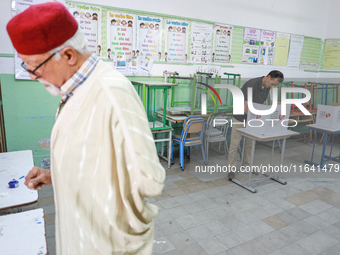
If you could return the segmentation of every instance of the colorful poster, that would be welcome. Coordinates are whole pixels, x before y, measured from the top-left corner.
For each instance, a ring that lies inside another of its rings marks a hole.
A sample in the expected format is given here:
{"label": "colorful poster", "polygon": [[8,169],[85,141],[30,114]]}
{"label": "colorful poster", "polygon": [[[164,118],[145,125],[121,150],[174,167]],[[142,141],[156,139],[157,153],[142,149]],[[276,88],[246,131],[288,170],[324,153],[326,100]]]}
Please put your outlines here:
{"label": "colorful poster", "polygon": [[290,34],[282,33],[277,32],[276,43],[275,49],[274,60],[273,64],[276,65],[287,66],[289,48],[290,40]]}
{"label": "colorful poster", "polygon": [[[106,59],[114,59],[115,56],[125,56],[125,64],[131,61],[132,57],[139,54],[135,50],[136,19],[135,15],[120,13],[115,13],[108,10],[107,17],[108,15],[107,22],[108,33],[107,38],[107,52]],[[123,64],[123,62],[120,63]]]}
{"label": "colorful poster", "polygon": [[211,53],[212,35],[213,29],[212,25],[201,23],[197,23],[193,22],[192,24],[191,33],[191,39],[190,52],[191,62],[198,63],[206,63],[211,61]]}
{"label": "colorful poster", "polygon": [[261,35],[261,31],[260,29],[250,28],[245,28],[244,34],[243,51],[242,63],[256,64],[258,63],[259,47]]}
{"label": "colorful poster", "polygon": [[273,65],[275,47],[276,37],[276,32],[272,31],[262,30],[261,32],[261,36],[259,54],[259,64],[268,65]]}
{"label": "colorful poster", "polygon": [[229,25],[223,25],[215,24],[214,35],[214,47],[212,55],[212,61],[210,62],[214,62],[223,64],[230,63],[231,55],[231,49],[232,37],[233,27]]}
{"label": "colorful poster", "polygon": [[87,46],[91,53],[95,53],[97,56],[101,56],[101,44],[102,46],[101,39],[101,7],[84,4],[69,3],[68,8],[71,13],[77,21],[80,28],[84,34],[87,40]]}
{"label": "colorful poster", "polygon": [[340,39],[327,39],[326,42],[325,51],[325,55],[324,59],[323,68],[330,69],[340,69]]}
{"label": "colorful poster", "polygon": [[188,43],[188,39],[189,35],[187,34],[189,29],[189,23],[183,21],[173,20],[166,20],[166,36],[165,47],[164,62],[176,62],[183,63],[187,62],[188,58],[188,53],[187,49]]}
{"label": "colorful poster", "polygon": [[291,37],[289,53],[288,59],[287,66],[294,67],[299,67],[300,63],[301,54],[304,40],[304,36],[298,35],[291,35]]}
{"label": "colorful poster", "polygon": [[137,37],[137,53],[142,52],[145,56],[150,58],[156,61],[161,61],[162,33],[162,18],[157,18],[137,15],[137,28],[138,32]]}

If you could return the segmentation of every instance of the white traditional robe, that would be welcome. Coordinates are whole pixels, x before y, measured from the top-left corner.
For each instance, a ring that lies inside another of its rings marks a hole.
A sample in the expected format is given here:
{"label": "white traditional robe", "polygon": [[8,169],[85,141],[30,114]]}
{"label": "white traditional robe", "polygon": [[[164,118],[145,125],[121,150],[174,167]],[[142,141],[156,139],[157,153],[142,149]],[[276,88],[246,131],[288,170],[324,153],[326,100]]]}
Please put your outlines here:
{"label": "white traditional robe", "polygon": [[154,236],[153,219],[159,211],[157,207],[146,202],[145,197],[151,197],[160,194],[164,185],[165,171],[159,161],[154,143],[143,106],[133,86],[125,77],[100,60],[89,77],[75,92],[64,107],[53,128],[51,143],[51,170],[56,212],[55,226],[56,230],[56,247],[58,255],[99,254],[151,254]]}

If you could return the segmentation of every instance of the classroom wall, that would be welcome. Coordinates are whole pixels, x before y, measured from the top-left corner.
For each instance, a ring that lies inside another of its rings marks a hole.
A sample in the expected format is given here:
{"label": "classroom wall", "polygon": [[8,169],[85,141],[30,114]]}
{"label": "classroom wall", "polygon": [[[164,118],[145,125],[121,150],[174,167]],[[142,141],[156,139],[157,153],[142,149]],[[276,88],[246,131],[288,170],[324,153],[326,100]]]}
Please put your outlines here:
{"label": "classroom wall", "polygon": [[[237,0],[186,1],[180,0],[165,1],[143,0],[116,1],[108,0],[85,0],[81,2],[139,10],[211,21],[235,25],[252,27],[321,38],[340,38],[340,31],[336,30],[337,18],[337,10],[339,10],[340,4],[338,0],[260,0],[256,1],[250,0]],[[9,151],[28,149],[34,150],[35,164],[39,165],[42,158],[48,156],[49,152],[40,142],[49,137],[54,122],[53,118],[60,98],[50,96],[42,85],[37,82],[27,81],[15,81],[14,76],[14,59],[3,54],[13,54],[13,49],[5,28],[8,21],[11,17],[11,0],[1,0],[0,5],[0,78],[4,108],[7,145]],[[340,78],[340,74],[305,72],[296,68],[278,67],[285,74],[286,80],[323,81],[335,82]],[[240,73],[244,80],[253,77],[265,75],[275,67],[271,66],[255,66],[237,64],[232,68],[223,68],[222,72]],[[192,73],[192,66],[188,65],[164,64],[155,64],[150,75],[162,75],[163,70],[176,71],[181,75],[186,76]]]}

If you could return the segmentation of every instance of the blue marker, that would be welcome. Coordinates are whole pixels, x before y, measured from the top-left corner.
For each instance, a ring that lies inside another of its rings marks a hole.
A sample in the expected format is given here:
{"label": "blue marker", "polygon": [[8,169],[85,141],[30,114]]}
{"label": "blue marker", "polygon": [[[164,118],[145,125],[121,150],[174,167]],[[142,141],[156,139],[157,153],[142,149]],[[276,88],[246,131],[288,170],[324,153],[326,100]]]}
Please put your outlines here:
{"label": "blue marker", "polygon": [[20,179],[24,178],[24,176],[23,176],[18,179]]}

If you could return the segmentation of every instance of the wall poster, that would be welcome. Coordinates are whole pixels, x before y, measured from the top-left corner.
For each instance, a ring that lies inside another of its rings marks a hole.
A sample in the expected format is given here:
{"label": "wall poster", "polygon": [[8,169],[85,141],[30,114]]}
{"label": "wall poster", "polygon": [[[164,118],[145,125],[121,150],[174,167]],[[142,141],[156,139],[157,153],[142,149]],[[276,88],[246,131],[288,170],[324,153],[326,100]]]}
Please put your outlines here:
{"label": "wall poster", "polygon": [[164,58],[163,58],[165,62],[171,62],[186,63],[188,60],[188,50],[187,52],[188,41],[189,23],[187,22],[176,20],[166,20],[166,30],[165,49]]}
{"label": "wall poster", "polygon": [[212,55],[212,60],[211,62],[219,63],[223,64],[230,63],[231,55],[231,49],[232,37],[233,27],[229,25],[223,25],[215,24],[214,33],[214,47]]}
{"label": "wall poster", "polygon": [[261,35],[261,31],[260,29],[250,28],[245,28],[244,35],[243,48],[243,52],[242,63],[256,64],[258,63],[259,47]]}

